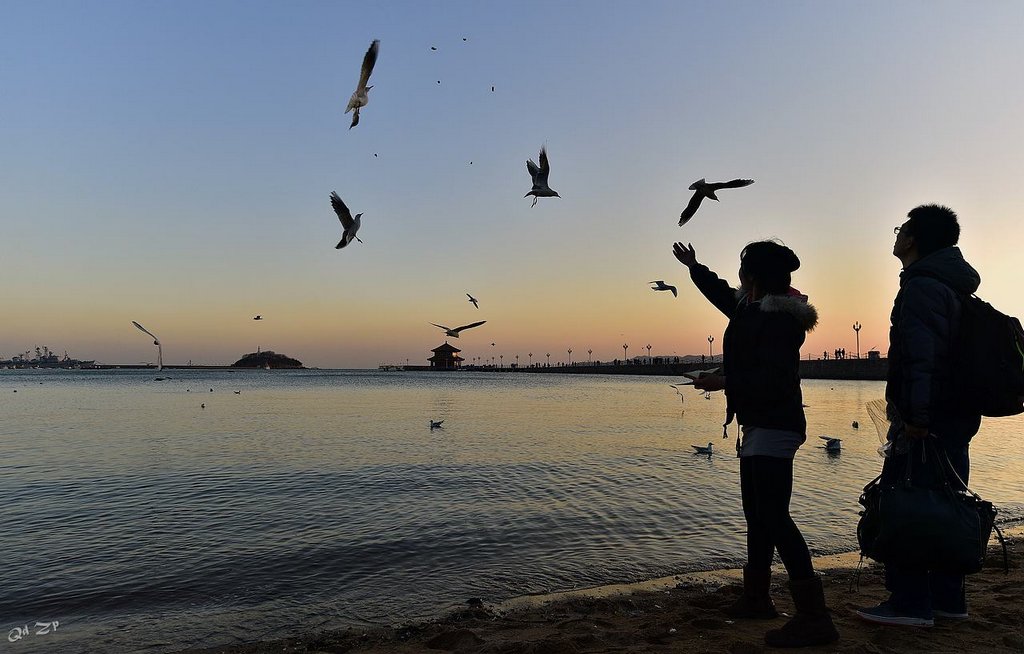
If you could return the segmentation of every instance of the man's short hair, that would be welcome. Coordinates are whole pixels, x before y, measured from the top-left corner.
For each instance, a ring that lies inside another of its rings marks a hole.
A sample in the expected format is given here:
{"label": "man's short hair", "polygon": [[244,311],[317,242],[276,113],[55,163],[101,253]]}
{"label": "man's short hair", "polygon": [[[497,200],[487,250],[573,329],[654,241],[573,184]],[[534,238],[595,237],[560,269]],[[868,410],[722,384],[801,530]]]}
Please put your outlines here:
{"label": "man's short hair", "polygon": [[917,206],[908,213],[908,220],[909,235],[913,237],[920,256],[925,256],[940,249],[953,246],[958,243],[960,232],[957,216],[953,210],[945,206],[934,204]]}

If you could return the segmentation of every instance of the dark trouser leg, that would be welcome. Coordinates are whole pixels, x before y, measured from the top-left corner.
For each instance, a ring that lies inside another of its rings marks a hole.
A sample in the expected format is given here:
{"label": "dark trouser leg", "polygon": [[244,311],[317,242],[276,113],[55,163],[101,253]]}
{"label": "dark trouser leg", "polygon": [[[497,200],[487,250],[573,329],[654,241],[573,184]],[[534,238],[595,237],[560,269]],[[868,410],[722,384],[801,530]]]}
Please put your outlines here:
{"label": "dark trouser leg", "polygon": [[774,548],[777,549],[791,579],[798,580],[813,578],[814,574],[809,551],[802,535],[790,516],[789,511],[793,481],[793,459],[762,456],[754,456],[741,458],[741,482],[744,512],[748,527],[748,564],[770,566]]}

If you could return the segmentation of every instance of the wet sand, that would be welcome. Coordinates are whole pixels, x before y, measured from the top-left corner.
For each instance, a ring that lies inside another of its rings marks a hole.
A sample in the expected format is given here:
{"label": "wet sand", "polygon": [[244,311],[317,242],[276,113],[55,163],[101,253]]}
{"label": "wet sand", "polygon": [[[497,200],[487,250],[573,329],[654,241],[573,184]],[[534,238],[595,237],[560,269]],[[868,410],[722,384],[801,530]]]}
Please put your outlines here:
{"label": "wet sand", "polygon": [[[638,584],[606,587],[512,600],[501,604],[467,603],[466,608],[434,621],[392,628],[346,630],[299,638],[186,651],[191,654],[262,654],[270,652],[380,654],[402,654],[418,652],[454,652],[500,654],[564,654],[610,652],[698,652],[744,654],[772,650],[763,644],[764,631],[783,625],[786,617],[763,621],[730,621],[719,611],[740,593],[740,570],[722,570],[669,577]],[[815,558],[815,566],[823,579],[828,602],[842,639],[830,646],[805,648],[798,651],[867,654],[919,652],[1024,652],[1024,525],[1007,530],[1010,573],[1004,575],[1002,549],[993,538],[984,571],[967,579],[969,620],[936,619],[934,628],[885,627],[861,621],[851,612],[855,608],[873,605],[885,598],[881,567],[866,561],[857,576],[858,554],[852,553]],[[790,616],[795,609],[784,585],[785,573],[779,566],[773,578],[773,594],[779,611]]]}

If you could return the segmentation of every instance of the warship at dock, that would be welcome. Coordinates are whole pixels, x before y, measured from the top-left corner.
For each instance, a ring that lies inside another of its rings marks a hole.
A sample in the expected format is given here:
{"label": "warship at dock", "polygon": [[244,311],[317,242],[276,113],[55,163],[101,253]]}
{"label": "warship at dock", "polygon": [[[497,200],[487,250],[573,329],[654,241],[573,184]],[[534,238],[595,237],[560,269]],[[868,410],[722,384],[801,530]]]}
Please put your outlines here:
{"label": "warship at dock", "polygon": [[95,367],[95,360],[80,360],[71,358],[65,349],[63,359],[46,346],[35,346],[35,358],[31,357],[31,350],[13,356],[9,359],[0,360],[0,368],[15,369],[41,368],[62,369],[83,369]]}

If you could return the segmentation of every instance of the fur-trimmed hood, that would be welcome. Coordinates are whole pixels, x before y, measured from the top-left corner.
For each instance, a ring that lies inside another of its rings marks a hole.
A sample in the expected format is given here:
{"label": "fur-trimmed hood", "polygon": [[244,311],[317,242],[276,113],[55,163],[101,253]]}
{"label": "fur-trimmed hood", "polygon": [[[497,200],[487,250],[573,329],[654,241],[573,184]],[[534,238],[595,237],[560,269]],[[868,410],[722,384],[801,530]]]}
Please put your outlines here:
{"label": "fur-trimmed hood", "polygon": [[[805,332],[810,332],[815,328],[818,322],[818,314],[815,307],[809,303],[807,296],[794,289],[790,288],[786,295],[766,295],[759,302],[760,310],[764,312],[783,312],[792,315]],[[737,301],[750,301],[747,293],[741,289],[736,289]]]}

